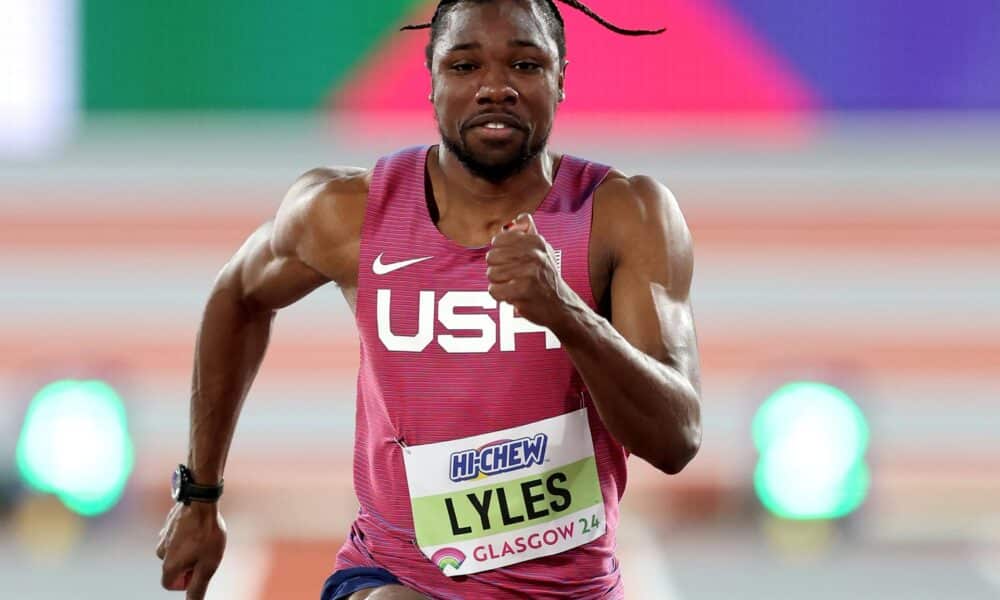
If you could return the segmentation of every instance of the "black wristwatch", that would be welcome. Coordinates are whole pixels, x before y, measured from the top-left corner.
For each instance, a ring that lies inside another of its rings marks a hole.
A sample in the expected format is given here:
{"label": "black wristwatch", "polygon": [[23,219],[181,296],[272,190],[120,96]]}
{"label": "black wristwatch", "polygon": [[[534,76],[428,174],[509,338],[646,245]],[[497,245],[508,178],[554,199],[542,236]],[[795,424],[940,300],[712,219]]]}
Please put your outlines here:
{"label": "black wristwatch", "polygon": [[214,503],[220,498],[223,492],[223,481],[216,485],[201,485],[194,483],[189,469],[180,463],[172,475],[172,496],[175,501],[188,505],[193,501],[197,502]]}

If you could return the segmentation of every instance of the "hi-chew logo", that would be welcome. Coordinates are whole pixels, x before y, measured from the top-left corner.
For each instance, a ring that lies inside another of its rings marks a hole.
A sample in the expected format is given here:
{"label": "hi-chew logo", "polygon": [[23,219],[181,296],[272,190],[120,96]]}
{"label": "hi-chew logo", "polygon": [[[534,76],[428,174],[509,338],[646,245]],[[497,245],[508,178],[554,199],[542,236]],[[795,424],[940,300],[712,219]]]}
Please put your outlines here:
{"label": "hi-chew logo", "polygon": [[452,453],[450,457],[450,479],[454,482],[464,481],[483,476],[493,475],[530,467],[544,462],[547,446],[547,434],[540,433],[532,437],[526,437],[514,440],[498,440],[478,448]]}

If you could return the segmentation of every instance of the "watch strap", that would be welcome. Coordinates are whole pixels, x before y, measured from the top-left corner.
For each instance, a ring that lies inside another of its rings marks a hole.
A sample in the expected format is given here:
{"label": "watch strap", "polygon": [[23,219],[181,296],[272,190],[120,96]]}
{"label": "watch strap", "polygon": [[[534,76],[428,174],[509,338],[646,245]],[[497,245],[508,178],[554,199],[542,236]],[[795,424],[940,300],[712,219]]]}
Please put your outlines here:
{"label": "watch strap", "polygon": [[180,464],[177,468],[175,475],[177,482],[175,500],[186,505],[193,501],[205,503],[213,503],[218,501],[222,494],[224,488],[222,480],[216,485],[208,485],[198,484],[194,482],[190,469],[186,465]]}
{"label": "watch strap", "polygon": [[221,496],[223,492],[223,481],[217,485],[209,486],[195,484],[189,482],[186,487],[186,496],[188,500],[199,502],[216,502]]}

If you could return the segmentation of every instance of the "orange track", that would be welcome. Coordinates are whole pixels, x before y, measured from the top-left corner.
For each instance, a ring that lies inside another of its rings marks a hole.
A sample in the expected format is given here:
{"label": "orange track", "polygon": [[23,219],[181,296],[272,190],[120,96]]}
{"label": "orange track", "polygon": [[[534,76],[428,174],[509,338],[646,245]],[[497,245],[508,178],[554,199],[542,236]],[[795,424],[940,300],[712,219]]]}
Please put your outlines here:
{"label": "orange track", "polygon": [[[844,335],[803,332],[773,332],[766,336],[743,335],[723,338],[702,337],[699,344],[704,371],[724,372],[762,370],[799,365],[840,367],[900,375],[932,373],[941,376],[994,377],[1000,370],[1000,340],[989,338],[954,338],[905,336],[888,339],[864,339],[846,331]],[[104,364],[112,363],[141,372],[180,376],[191,370],[193,342],[186,339],[181,341],[168,332],[146,332],[140,337],[114,331],[49,338],[36,337],[31,331],[6,331],[0,342],[0,371],[15,371],[60,361]],[[276,335],[264,364],[265,371],[311,374],[329,373],[354,378],[358,363],[357,340],[346,336],[319,343],[284,340]]]}
{"label": "orange track", "polygon": [[[690,210],[688,217],[697,244],[712,247],[746,246],[787,248],[816,247],[826,250],[849,248],[887,250],[893,248],[968,248],[1000,251],[1000,212],[992,211],[975,214],[967,212],[953,216],[911,214],[859,219],[843,214],[727,215],[705,214]],[[0,247],[6,251],[53,250],[78,251],[162,246],[235,249],[242,240],[268,217],[244,214],[202,214],[98,213],[88,212],[76,214],[64,211],[54,215],[7,215],[0,224]]]}

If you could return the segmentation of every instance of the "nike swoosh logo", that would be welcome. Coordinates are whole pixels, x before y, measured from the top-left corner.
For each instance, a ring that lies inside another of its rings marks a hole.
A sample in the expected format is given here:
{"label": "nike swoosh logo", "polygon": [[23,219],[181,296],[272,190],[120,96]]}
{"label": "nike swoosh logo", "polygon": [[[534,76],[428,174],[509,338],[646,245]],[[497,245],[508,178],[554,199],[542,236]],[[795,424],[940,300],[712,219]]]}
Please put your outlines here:
{"label": "nike swoosh logo", "polygon": [[418,258],[392,263],[383,263],[382,258],[384,253],[377,256],[372,266],[373,272],[377,275],[384,275],[433,258],[432,256]]}

